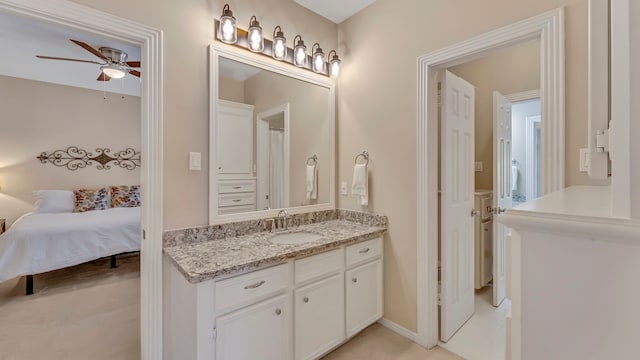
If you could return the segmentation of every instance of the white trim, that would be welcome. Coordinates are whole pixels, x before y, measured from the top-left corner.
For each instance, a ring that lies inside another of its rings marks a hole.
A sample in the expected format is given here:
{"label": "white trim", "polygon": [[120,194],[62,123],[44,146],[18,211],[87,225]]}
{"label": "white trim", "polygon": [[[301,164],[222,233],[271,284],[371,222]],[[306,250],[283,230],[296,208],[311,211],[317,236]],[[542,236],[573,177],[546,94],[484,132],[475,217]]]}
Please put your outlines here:
{"label": "white trim", "polygon": [[[210,65],[210,85],[209,94],[212,99],[218,99],[218,57],[220,56],[247,64],[323,87],[329,90],[328,102],[330,145],[328,164],[329,178],[329,202],[321,204],[291,207],[284,209],[290,214],[296,214],[335,209],[336,178],[335,99],[335,85],[331,79],[293,66],[289,66],[278,61],[232,46],[217,42],[215,42],[209,46]],[[217,172],[213,170],[217,168],[215,156],[209,156],[209,175],[210,179],[209,184],[209,221],[211,225],[239,221],[252,220],[273,217],[277,216],[279,209],[263,210],[252,212],[221,215],[217,215]],[[210,101],[210,124],[215,124],[216,101]],[[215,126],[210,126],[210,139],[215,139]],[[216,145],[210,142],[210,147]],[[210,148],[210,153],[216,149]]]}
{"label": "white trim", "polygon": [[258,209],[263,209],[262,204],[265,199],[260,199],[260,196],[270,192],[269,187],[269,151],[264,151],[263,146],[269,146],[269,125],[268,118],[280,113],[284,113],[284,191],[284,204],[289,204],[290,189],[289,188],[290,164],[290,104],[286,103],[257,114],[256,119],[257,127],[256,138],[257,160],[257,203]]}
{"label": "white trim", "polygon": [[526,190],[525,193],[527,202],[537,198],[538,189],[539,185],[537,181],[538,170],[536,166],[538,158],[535,149],[535,135],[536,123],[540,126],[541,116],[527,116],[525,119],[525,157],[526,161],[525,170],[526,170],[525,183]]}
{"label": "white trim", "polygon": [[541,97],[540,89],[536,89],[534,90],[524,91],[522,92],[510,94],[504,96],[511,102],[517,102],[530,100],[537,99]]}
{"label": "white trim", "polygon": [[143,359],[162,359],[162,278],[163,186],[162,168],[163,146],[162,124],[163,120],[162,31],[138,23],[64,0],[0,0],[0,11],[5,11],[114,39],[141,46],[141,114],[142,128],[141,151],[144,157],[141,168],[142,202],[142,228],[146,235],[141,244],[141,354]]}
{"label": "white trim", "polygon": [[460,64],[467,59],[476,58],[484,53],[535,38],[540,38],[541,54],[541,89],[543,129],[542,152],[543,163],[542,176],[542,192],[546,193],[564,188],[564,10],[559,8],[481,35],[420,57],[418,58],[417,125],[417,198],[418,306],[418,344],[427,347],[432,347],[438,344],[437,300],[437,227],[438,217],[437,201],[438,157],[437,110],[435,106],[437,93],[436,72],[453,64]]}
{"label": "white trim", "polygon": [[418,334],[407,329],[386,318],[381,318],[377,322],[386,328],[414,342],[418,343]]}

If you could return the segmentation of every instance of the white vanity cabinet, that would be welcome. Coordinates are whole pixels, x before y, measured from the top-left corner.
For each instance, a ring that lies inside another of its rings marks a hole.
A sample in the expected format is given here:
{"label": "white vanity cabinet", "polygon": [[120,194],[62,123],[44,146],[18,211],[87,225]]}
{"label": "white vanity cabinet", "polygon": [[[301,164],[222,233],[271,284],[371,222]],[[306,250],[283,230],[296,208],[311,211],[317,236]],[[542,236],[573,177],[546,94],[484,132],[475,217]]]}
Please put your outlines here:
{"label": "white vanity cabinet", "polygon": [[298,360],[317,359],[382,317],[382,293],[383,289],[382,266],[382,236],[375,239],[348,246],[267,268],[235,276],[190,284],[170,261],[164,261],[164,347],[165,359],[230,360]]}
{"label": "white vanity cabinet", "polygon": [[253,173],[253,140],[254,106],[245,104],[222,100],[218,100],[216,135],[216,153],[211,155],[216,156],[219,179],[229,178],[238,179],[244,177],[252,177]]}

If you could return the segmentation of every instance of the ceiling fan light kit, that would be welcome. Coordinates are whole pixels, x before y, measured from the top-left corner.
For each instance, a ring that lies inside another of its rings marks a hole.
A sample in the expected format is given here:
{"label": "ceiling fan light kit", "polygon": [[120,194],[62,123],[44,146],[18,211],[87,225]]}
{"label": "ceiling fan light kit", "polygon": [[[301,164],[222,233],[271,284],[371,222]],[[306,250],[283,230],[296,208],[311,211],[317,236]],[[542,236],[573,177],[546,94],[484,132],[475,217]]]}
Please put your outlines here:
{"label": "ceiling fan light kit", "polygon": [[237,27],[235,18],[228,4],[224,4],[221,19],[214,19],[215,38],[223,43],[231,45],[287,63],[291,65],[329,77],[337,77],[341,61],[335,50],[332,50],[333,56],[326,61],[319,43],[312,56],[307,55],[307,49],[301,36],[297,35],[294,39],[293,49],[288,47],[282,28],[278,25],[273,32],[273,40],[263,38],[262,30],[256,17],[252,16],[248,31]]}
{"label": "ceiling fan light kit", "polygon": [[140,61],[127,61],[128,54],[121,50],[109,47],[100,47],[97,49],[81,41],[71,39],[69,40],[101,59],[103,63],[95,61],[87,60],[56,57],[36,55],[36,57],[43,59],[68,61],[90,63],[100,65],[101,72],[96,81],[108,81],[111,79],[120,79],[126,76],[127,73],[137,77],[141,76],[140,71],[133,69],[141,66]]}

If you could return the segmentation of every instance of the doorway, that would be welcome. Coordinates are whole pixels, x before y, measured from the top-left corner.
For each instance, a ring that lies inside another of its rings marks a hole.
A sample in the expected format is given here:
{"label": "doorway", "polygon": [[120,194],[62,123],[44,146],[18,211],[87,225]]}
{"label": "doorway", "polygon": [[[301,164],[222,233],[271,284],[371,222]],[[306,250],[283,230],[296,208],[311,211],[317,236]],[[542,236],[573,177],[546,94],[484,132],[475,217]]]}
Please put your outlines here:
{"label": "doorway", "polygon": [[257,134],[256,138],[257,156],[257,198],[259,210],[276,209],[289,207],[289,184],[290,112],[290,104],[286,103],[257,114]]}
{"label": "doorway", "polygon": [[437,148],[438,140],[437,116],[436,103],[437,85],[436,78],[438,71],[488,54],[498,49],[535,39],[540,39],[541,60],[546,66],[541,66],[540,81],[543,97],[541,136],[542,136],[541,163],[543,169],[542,192],[553,191],[562,187],[564,166],[558,166],[564,159],[545,156],[558,149],[564,149],[563,136],[554,136],[554,134],[563,134],[564,123],[563,112],[563,73],[562,60],[564,55],[562,37],[563,9],[558,9],[505,27],[479,36],[419,58],[418,117],[419,121],[418,172],[418,219],[427,219],[418,223],[418,340],[423,346],[431,347],[437,344],[438,338],[438,277],[438,218],[438,152]]}
{"label": "doorway", "polygon": [[141,152],[145,154],[145,160],[141,164],[141,199],[144,210],[141,215],[142,222],[141,271],[141,353],[143,359],[153,359],[162,358],[162,234],[163,230],[162,219],[162,93],[162,32],[150,27],[70,2],[57,2],[53,4],[35,0],[0,0],[0,10],[13,14],[20,14],[28,17],[127,42],[141,48],[141,71],[144,75],[141,81],[141,109],[142,131]]}

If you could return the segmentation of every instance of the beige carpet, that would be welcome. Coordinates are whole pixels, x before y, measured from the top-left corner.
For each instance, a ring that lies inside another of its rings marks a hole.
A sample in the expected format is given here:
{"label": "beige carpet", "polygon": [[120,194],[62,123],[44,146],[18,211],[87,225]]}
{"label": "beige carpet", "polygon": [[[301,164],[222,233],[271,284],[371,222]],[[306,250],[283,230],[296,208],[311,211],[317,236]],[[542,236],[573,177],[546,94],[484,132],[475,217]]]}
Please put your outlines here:
{"label": "beige carpet", "polygon": [[73,267],[34,276],[35,295],[23,296],[25,289],[24,278],[13,280],[0,284],[0,360],[59,359],[71,360],[76,359],[98,360],[103,359],[140,359],[140,276],[138,255],[118,256],[118,268],[110,270],[108,258]]}

